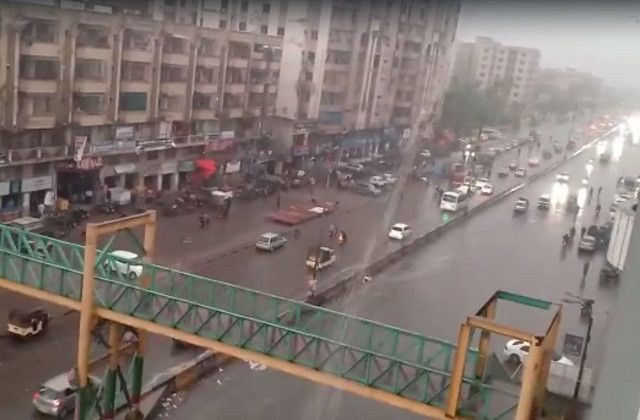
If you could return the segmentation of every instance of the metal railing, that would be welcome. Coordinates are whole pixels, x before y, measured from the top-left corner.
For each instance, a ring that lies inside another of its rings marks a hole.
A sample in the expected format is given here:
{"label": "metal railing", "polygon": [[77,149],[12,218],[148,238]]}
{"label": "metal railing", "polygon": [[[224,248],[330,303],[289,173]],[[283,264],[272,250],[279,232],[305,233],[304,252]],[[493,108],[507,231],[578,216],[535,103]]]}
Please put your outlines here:
{"label": "metal railing", "polygon": [[44,161],[48,161],[68,158],[72,156],[72,152],[70,146],[52,146],[50,147],[44,147],[21,149],[10,149],[5,152],[0,151],[0,165],[8,165],[22,163]]}

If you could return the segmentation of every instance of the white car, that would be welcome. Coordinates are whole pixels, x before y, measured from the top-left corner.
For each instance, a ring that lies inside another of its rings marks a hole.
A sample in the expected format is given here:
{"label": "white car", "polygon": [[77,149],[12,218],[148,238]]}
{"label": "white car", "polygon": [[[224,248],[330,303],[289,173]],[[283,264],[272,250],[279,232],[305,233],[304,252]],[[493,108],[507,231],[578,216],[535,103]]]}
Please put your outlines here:
{"label": "white car", "polygon": [[424,158],[429,158],[431,157],[431,153],[428,149],[424,149],[420,151],[420,156]]}
{"label": "white car", "polygon": [[375,187],[377,188],[381,188],[385,187],[387,183],[386,179],[382,176],[377,176],[377,175],[369,178],[369,183]]}
{"label": "white car", "polygon": [[596,238],[590,235],[585,234],[580,240],[578,248],[583,251],[595,251],[597,243]]}
{"label": "white car", "polygon": [[[531,343],[519,340],[511,340],[506,343],[503,353],[511,363],[518,364],[523,363],[526,357],[528,356],[530,348],[530,344]],[[566,366],[574,366],[573,362],[565,356],[553,352],[551,356],[551,362]]]}
{"label": "white car", "polygon": [[629,200],[632,199],[631,195],[624,193],[619,193],[614,196],[614,204],[617,205],[624,202]]}
{"label": "white car", "polygon": [[396,223],[391,229],[388,234],[389,238],[399,240],[403,240],[411,236],[412,232],[411,227],[405,224],[401,223]]}
{"label": "white car", "polygon": [[515,177],[526,177],[526,169],[522,167],[518,167],[515,172]]}
{"label": "white car", "polygon": [[132,279],[133,280],[139,278],[142,274],[143,270],[143,266],[138,264],[140,263],[139,256],[135,253],[123,250],[118,250],[111,252],[111,255],[119,259],[120,260],[109,260],[104,263],[106,268],[111,271],[119,273]]}
{"label": "white car", "polygon": [[382,175],[387,184],[392,185],[396,183],[397,179],[396,177],[391,174],[387,173],[383,174]]}
{"label": "white car", "polygon": [[486,178],[480,178],[476,180],[474,185],[476,189],[480,189],[481,190],[485,185],[489,184],[489,180]]}
{"label": "white car", "polygon": [[569,181],[569,176],[568,172],[563,172],[556,176],[556,180],[557,182],[568,183]]}
{"label": "white car", "polygon": [[538,166],[540,162],[538,157],[531,157],[528,161],[528,165],[532,167]]}
{"label": "white car", "polygon": [[491,195],[493,192],[493,187],[491,184],[487,183],[480,189],[480,194],[483,195]]}

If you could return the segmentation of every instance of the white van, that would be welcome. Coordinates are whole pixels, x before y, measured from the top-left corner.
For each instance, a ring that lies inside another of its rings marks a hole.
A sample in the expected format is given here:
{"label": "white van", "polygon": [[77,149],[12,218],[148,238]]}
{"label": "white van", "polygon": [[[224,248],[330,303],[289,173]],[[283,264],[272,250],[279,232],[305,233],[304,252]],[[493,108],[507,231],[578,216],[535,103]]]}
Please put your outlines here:
{"label": "white van", "polygon": [[466,209],[468,205],[468,196],[462,192],[454,191],[448,191],[443,194],[440,205],[440,209],[444,211],[455,212],[462,209]]}

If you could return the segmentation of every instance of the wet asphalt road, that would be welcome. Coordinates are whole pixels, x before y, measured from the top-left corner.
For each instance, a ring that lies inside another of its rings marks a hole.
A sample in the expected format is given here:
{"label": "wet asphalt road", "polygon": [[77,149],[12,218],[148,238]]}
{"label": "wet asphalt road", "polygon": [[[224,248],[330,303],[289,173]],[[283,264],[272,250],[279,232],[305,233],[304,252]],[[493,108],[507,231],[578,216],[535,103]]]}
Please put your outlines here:
{"label": "wet asphalt road", "polygon": [[[299,296],[304,293],[306,273],[303,263],[308,248],[317,244],[322,232],[332,220],[349,233],[349,243],[341,250],[338,264],[319,275],[320,282],[341,271],[354,269],[363,258],[362,247],[354,244],[365,243],[372,244],[371,252],[382,252],[385,248],[399,246],[386,241],[387,227],[398,221],[410,222],[417,231],[443,222],[429,191],[419,184],[408,185],[395,213],[389,211],[388,196],[376,199],[335,192],[318,192],[320,198],[339,199],[345,213],[316,220],[301,227],[302,233],[298,243],[290,242],[287,248],[272,255],[258,254],[251,248],[217,259],[213,257],[250,240],[263,230],[272,230],[275,226],[266,222],[263,214],[276,208],[274,198],[231,209],[235,216],[224,222],[215,220],[210,233],[197,230],[194,215],[168,219],[160,218],[158,259],[168,262],[173,266],[193,266],[192,271],[233,283],[288,296]],[[46,337],[39,338],[32,343],[16,343],[6,340],[0,341],[0,374],[15,378],[11,383],[0,382],[0,405],[2,412],[17,416],[31,411],[30,396],[41,382],[74,364],[78,323],[76,315],[64,315],[64,309],[39,304],[48,308],[56,317]],[[183,360],[184,355],[172,356],[167,340],[154,337],[156,345],[151,346],[147,373],[170,366]],[[30,299],[0,291],[0,307],[5,311],[13,307],[32,307],[40,305]],[[283,204],[304,199],[305,193],[299,191],[283,196]],[[515,151],[498,158],[495,168],[513,159]],[[516,184],[512,177],[505,181],[496,181],[496,190]],[[185,233],[194,239],[188,246],[180,245],[179,240]],[[559,137],[568,133],[568,126],[555,129]],[[194,258],[204,248],[207,252]],[[388,217],[386,223],[383,218],[386,213]],[[362,223],[363,219],[374,222]],[[194,259],[202,261],[198,265]]]}
{"label": "wet asphalt road", "polygon": [[[599,282],[598,273],[604,259],[603,253],[596,253],[591,256],[577,253],[577,242],[564,255],[561,251],[561,236],[573,224],[573,216],[567,214],[560,206],[546,213],[533,208],[523,217],[514,217],[512,211],[515,196],[455,229],[431,245],[399,262],[351,295],[332,305],[333,309],[453,341],[457,338],[458,327],[465,317],[474,313],[497,288],[560,302],[567,292],[596,299],[594,328],[587,366],[597,365],[602,352],[609,309],[616,296],[616,288]],[[205,413],[217,413],[224,420],[278,418],[330,419],[366,418],[371,419],[416,419],[420,417],[367,400],[270,370],[257,371],[242,363],[233,366],[202,383],[188,393],[181,408],[164,413],[162,418],[199,419]],[[596,160],[591,177],[591,185],[604,187],[601,200],[604,210],[611,204],[618,176],[635,175],[640,159],[640,148],[627,146],[620,161],[601,166]],[[586,170],[587,159],[595,156],[595,147],[554,173],[524,188],[519,195],[535,200],[540,194],[549,193],[561,201],[563,193],[555,186],[555,174],[565,170],[571,173],[570,190],[578,190]],[[507,304],[498,309],[497,320],[517,327],[538,331],[545,326],[533,310],[523,310]],[[579,307],[565,305],[559,338],[560,344],[565,333],[584,335],[586,325],[579,320]],[[591,224],[595,217],[595,201],[582,210],[577,219],[578,226]],[[591,267],[583,287],[581,281],[583,262],[590,259]],[[493,351],[500,351],[505,341],[495,337],[492,342]]]}

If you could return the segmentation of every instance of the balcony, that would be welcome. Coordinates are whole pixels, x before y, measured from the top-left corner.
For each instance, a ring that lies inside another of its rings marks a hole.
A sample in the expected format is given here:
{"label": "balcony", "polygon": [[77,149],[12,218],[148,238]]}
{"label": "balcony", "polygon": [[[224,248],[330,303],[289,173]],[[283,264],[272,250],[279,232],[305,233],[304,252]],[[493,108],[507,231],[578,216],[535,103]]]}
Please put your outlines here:
{"label": "balcony", "polygon": [[84,46],[82,47],[76,47],[75,54],[77,59],[87,59],[110,60],[113,53],[110,47],[102,48],[100,47]]}
{"label": "balcony", "polygon": [[219,68],[221,63],[221,61],[220,57],[211,57],[199,56],[197,59],[197,65],[199,65],[207,67],[214,67]]}
{"label": "balcony", "polygon": [[168,121],[181,121],[185,119],[184,114],[184,110],[160,110],[158,113]]}
{"label": "balcony", "polygon": [[227,65],[228,67],[237,68],[247,68],[249,64],[249,60],[245,58],[235,57],[230,57],[229,56]]}
{"label": "balcony", "polygon": [[75,80],[74,85],[74,91],[80,93],[105,93],[108,89],[108,83],[104,80]]}
{"label": "balcony", "polygon": [[221,112],[220,113],[222,118],[242,118],[244,114],[243,111],[242,107],[236,107],[234,108],[223,108]]}
{"label": "balcony", "polygon": [[[208,135],[204,134],[194,134],[196,135],[183,136],[179,137],[175,137],[171,139],[173,143],[177,147],[185,147],[202,145],[207,144],[209,140]],[[211,119],[215,119],[215,117]]]}
{"label": "balcony", "polygon": [[0,166],[7,166],[11,165],[59,160],[66,160],[72,156],[72,151],[70,147],[66,146],[55,146],[53,147],[44,147],[25,149],[10,149],[7,151],[5,160]]}
{"label": "balcony", "polygon": [[22,92],[36,94],[52,94],[57,93],[58,81],[54,80],[49,80],[27,79],[21,78],[19,82],[19,90]]}
{"label": "balcony", "polygon": [[30,115],[32,116],[19,116],[19,122],[23,129],[48,129],[53,128],[56,124],[56,119],[55,115],[42,115],[36,116]]}
{"label": "balcony", "polygon": [[151,91],[151,83],[146,81],[126,81],[121,81],[120,90],[123,92],[147,92]]}
{"label": "balcony", "polygon": [[196,83],[194,88],[194,92],[199,93],[206,94],[210,94],[217,93],[218,91],[218,85],[214,83]]}
{"label": "balcony", "polygon": [[251,68],[255,69],[266,70],[267,68],[267,63],[266,61],[261,59],[262,60],[253,60],[251,64]]}
{"label": "balcony", "polygon": [[225,92],[227,93],[242,94],[246,92],[246,88],[245,83],[227,83],[225,88]]}
{"label": "balcony", "polygon": [[81,126],[93,126],[104,125],[108,123],[108,119],[106,113],[98,115],[93,115],[85,113],[81,112],[74,112],[72,118],[73,122]]}
{"label": "balcony", "polygon": [[119,121],[125,124],[143,123],[148,121],[149,116],[147,111],[120,111],[118,115]]}
{"label": "balcony", "polygon": [[123,60],[126,61],[138,62],[151,63],[153,60],[154,53],[152,51],[130,50],[123,50]]}
{"label": "balcony", "polygon": [[58,44],[44,43],[36,41],[32,43],[22,42],[20,48],[20,54],[41,57],[53,58],[58,59],[60,56],[60,47]]}
{"label": "balcony", "polygon": [[325,63],[325,64],[325,68],[324,66],[325,71],[337,71],[348,72],[350,69],[350,65],[348,64],[327,63]]}
{"label": "balcony", "polygon": [[407,126],[410,125],[411,119],[410,117],[406,116],[393,116],[392,119],[393,123],[403,126]]}
{"label": "balcony", "polygon": [[161,94],[165,94],[171,96],[183,96],[186,94],[187,86],[187,82],[161,82],[160,87]]}
{"label": "balcony", "polygon": [[196,120],[211,120],[216,119],[216,111],[213,109],[194,109],[192,113],[192,118]]}
{"label": "balcony", "polygon": [[189,54],[163,53],[162,60],[163,64],[175,65],[186,66],[189,64]]}

